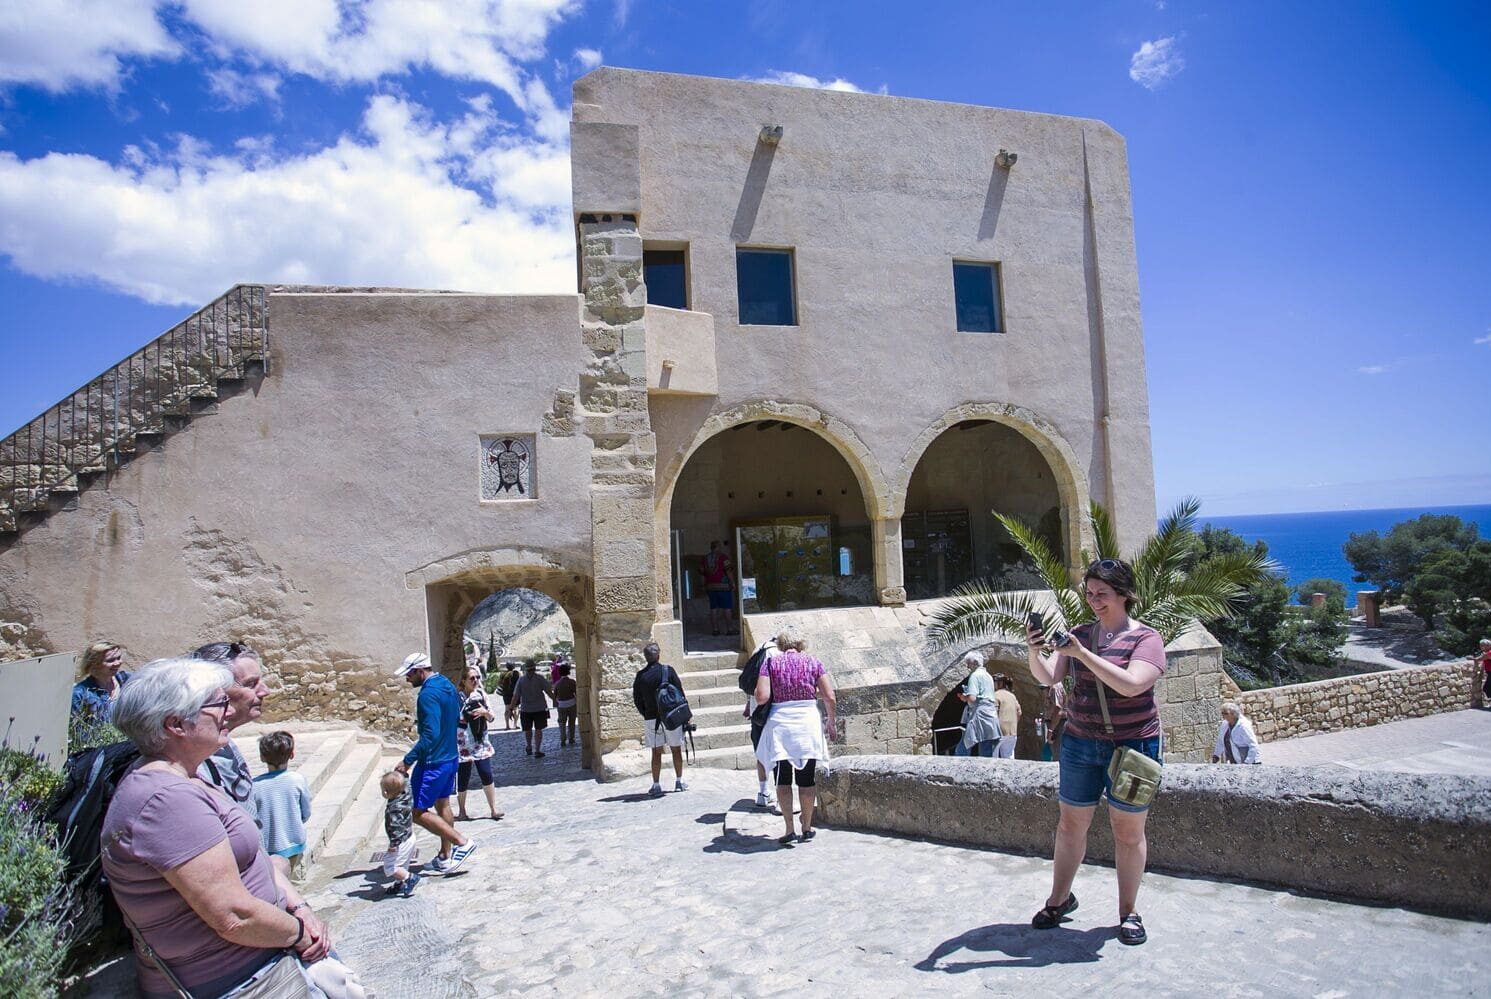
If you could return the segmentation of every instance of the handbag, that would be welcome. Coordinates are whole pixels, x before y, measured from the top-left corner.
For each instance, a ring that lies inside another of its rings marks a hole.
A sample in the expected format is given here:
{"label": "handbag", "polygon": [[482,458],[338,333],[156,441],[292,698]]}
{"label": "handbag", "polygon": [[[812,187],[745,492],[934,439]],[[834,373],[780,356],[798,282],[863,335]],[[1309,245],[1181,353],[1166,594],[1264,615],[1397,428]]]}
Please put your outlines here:
{"label": "handbag", "polygon": [[[1127,746],[1117,746],[1109,761],[1108,772],[1111,796],[1122,803],[1138,807],[1148,806],[1160,787],[1163,765],[1144,754]],[[1105,685],[1094,672],[1093,677],[1096,684],[1106,734],[1112,740],[1114,731],[1105,697]]]}

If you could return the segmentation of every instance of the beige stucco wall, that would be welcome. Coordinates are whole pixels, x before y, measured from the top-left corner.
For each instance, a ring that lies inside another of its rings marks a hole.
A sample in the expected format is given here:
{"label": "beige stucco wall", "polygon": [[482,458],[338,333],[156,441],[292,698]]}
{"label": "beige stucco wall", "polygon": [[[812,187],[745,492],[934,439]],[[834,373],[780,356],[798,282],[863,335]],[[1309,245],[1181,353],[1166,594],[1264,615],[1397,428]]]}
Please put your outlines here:
{"label": "beige stucco wall", "polygon": [[[1122,138],[1101,122],[967,106],[601,68],[575,84],[575,210],[605,210],[604,198],[626,200],[599,181],[615,130],[586,131],[592,122],[636,127],[641,195],[638,227],[644,239],[688,243],[692,307],[714,315],[720,392],[717,400],[651,400],[660,470],[689,448],[707,417],[759,399],[806,403],[848,426],[867,446],[873,474],[891,483],[909,478],[919,435],[952,408],[969,401],[1008,405],[1037,417],[1071,448],[1082,488],[1111,507],[1126,547],[1153,531],[1154,507],[1144,364],[1126,163]],[[793,328],[738,325],[734,253],[737,244],[795,247],[799,325]],[[1002,262],[1006,335],[955,333],[951,262],[955,257]],[[779,147],[757,145],[758,130],[768,122],[785,128]],[[1008,173],[993,166],[999,147],[1017,150],[1020,162]],[[894,510],[898,496],[881,498]]]}
{"label": "beige stucco wall", "polygon": [[55,648],[75,648],[102,634],[124,644],[133,662],[182,652],[212,638],[237,637],[262,650],[274,681],[294,688],[268,704],[272,716],[343,717],[394,730],[405,724],[412,698],[385,674],[409,651],[427,647],[425,588],[406,584],[405,574],[456,555],[510,547],[553,554],[576,574],[589,566],[589,441],[580,436],[539,438],[536,501],[478,502],[478,433],[537,432],[555,401],[556,388],[574,388],[582,366],[577,297],[302,293],[270,296],[271,374],[192,419],[189,425],[80,494],[73,509],[54,512],[0,550],[0,605],[27,608],[33,633]]}

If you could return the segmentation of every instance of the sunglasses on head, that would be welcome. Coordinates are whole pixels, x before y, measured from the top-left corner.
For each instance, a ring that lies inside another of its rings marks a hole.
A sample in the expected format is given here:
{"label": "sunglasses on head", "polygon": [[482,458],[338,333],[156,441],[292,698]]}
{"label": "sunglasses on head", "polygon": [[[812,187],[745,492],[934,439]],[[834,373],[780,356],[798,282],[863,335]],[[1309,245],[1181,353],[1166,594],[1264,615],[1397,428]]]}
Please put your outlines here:
{"label": "sunglasses on head", "polygon": [[1109,558],[1094,561],[1089,565],[1088,570],[1089,574],[1096,571],[1115,571],[1121,564],[1118,560]]}

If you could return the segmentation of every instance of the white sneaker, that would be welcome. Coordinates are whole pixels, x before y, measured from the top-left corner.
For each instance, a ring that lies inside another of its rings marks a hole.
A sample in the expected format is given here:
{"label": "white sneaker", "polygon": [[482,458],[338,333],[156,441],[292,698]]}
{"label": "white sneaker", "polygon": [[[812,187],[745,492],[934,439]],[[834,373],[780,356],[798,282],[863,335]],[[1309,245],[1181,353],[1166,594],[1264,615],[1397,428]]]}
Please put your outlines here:
{"label": "white sneaker", "polygon": [[675,780],[674,789],[675,792],[680,792],[688,790],[688,786],[681,778]]}
{"label": "white sneaker", "polygon": [[756,796],[755,803],[756,807],[767,809],[771,808],[771,801],[766,792],[758,792]]}

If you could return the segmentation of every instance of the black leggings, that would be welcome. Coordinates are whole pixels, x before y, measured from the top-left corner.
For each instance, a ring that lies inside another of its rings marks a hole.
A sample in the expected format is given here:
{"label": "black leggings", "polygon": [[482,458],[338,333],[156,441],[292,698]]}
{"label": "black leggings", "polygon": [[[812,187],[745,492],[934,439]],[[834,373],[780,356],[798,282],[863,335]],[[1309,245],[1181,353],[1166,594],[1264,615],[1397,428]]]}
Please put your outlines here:
{"label": "black leggings", "polygon": [[471,773],[474,764],[481,781],[481,786],[488,786],[494,784],[491,757],[481,759],[460,761],[458,767],[458,790],[465,793],[471,785]]}
{"label": "black leggings", "polygon": [[809,759],[803,768],[794,772],[790,762],[785,760],[780,761],[775,765],[776,787],[788,787],[792,785],[795,772],[796,785],[800,788],[811,788],[815,786],[815,778],[816,760]]}

